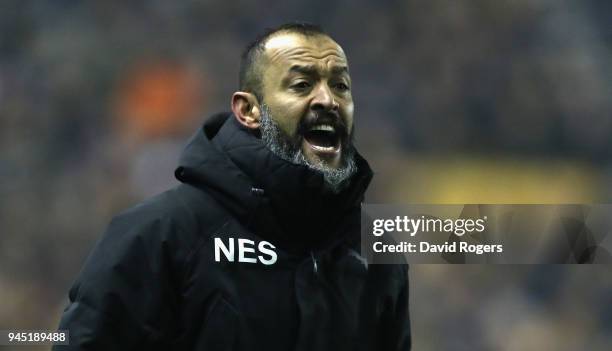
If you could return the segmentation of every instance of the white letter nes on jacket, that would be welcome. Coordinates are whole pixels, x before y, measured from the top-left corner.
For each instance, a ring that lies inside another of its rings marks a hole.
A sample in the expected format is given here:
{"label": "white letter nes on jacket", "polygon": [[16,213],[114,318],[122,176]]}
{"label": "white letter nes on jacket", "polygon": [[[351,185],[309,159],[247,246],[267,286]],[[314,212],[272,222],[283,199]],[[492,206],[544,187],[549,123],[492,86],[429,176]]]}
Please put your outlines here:
{"label": "white letter nes on jacket", "polygon": [[[258,261],[265,265],[271,265],[275,263],[277,259],[277,255],[274,250],[275,246],[266,241],[260,241],[256,249],[263,255],[257,255],[257,258],[253,257],[256,251],[254,247],[255,242],[252,240],[239,238],[237,239],[238,255],[238,262],[255,263]],[[221,252],[230,263],[235,261],[235,238],[229,238],[227,246],[220,237],[214,238],[215,262],[221,262]]]}

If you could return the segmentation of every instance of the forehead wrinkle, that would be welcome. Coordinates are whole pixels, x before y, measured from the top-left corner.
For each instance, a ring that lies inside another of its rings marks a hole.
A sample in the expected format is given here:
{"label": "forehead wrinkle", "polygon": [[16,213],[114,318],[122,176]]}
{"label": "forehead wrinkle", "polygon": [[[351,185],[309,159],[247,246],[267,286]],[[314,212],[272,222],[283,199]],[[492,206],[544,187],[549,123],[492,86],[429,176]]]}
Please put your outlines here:
{"label": "forehead wrinkle", "polygon": [[268,57],[270,61],[277,61],[283,57],[281,56],[294,56],[304,52],[303,48],[271,48],[268,53]]}
{"label": "forehead wrinkle", "polygon": [[342,52],[336,49],[329,49],[317,54],[314,49],[308,49],[301,47],[297,47],[299,48],[272,49],[268,56],[271,62],[278,61],[285,59],[288,60],[299,60],[304,59],[319,60],[330,59],[335,58],[345,63],[346,59]]}
{"label": "forehead wrinkle", "polygon": [[327,55],[315,56],[306,55],[308,56],[301,55],[294,57],[288,57],[282,60],[276,61],[279,62],[285,61],[287,68],[282,70],[288,72],[307,71],[316,72],[324,72],[329,70],[333,74],[348,73],[348,66],[345,58],[332,54]]}
{"label": "forehead wrinkle", "polygon": [[333,75],[349,75],[348,66],[340,64],[340,66],[334,62],[329,62],[324,63],[317,63],[313,64],[309,63],[290,65],[292,66],[288,69],[288,73],[300,73],[308,75],[318,75],[327,71]]}

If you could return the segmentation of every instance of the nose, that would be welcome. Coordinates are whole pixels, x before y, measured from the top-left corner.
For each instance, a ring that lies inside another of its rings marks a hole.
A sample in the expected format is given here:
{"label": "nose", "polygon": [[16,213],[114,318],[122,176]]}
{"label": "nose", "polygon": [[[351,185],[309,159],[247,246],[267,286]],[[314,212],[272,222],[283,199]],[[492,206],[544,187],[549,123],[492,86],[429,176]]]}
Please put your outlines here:
{"label": "nose", "polygon": [[311,102],[311,109],[315,111],[327,111],[325,112],[333,111],[337,111],[339,107],[337,102],[335,100],[332,93],[329,88],[326,84],[319,84],[314,93],[315,94]]}

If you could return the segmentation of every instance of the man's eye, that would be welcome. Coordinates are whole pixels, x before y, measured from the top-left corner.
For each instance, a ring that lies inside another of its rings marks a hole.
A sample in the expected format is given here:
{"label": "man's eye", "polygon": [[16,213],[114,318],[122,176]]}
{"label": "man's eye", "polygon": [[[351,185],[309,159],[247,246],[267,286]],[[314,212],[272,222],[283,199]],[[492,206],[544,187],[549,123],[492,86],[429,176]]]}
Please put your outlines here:
{"label": "man's eye", "polygon": [[310,87],[310,84],[308,82],[302,81],[303,82],[299,82],[293,85],[292,84],[292,88],[297,89],[306,89]]}
{"label": "man's eye", "polygon": [[336,85],[335,83],[335,88],[341,91],[345,91],[349,90],[349,88],[347,84],[343,83],[337,83]]}

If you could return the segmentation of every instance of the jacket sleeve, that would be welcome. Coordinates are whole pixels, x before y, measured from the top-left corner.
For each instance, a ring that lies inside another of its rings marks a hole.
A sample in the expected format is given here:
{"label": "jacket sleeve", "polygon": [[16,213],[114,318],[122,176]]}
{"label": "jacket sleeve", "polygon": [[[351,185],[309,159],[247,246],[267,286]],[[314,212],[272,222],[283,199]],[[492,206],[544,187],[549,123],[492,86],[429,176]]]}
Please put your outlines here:
{"label": "jacket sleeve", "polygon": [[69,304],[65,309],[58,329],[69,331],[69,346],[56,346],[52,349],[58,351],[69,350],[151,350],[164,349],[170,328],[173,324],[177,303],[170,260],[166,254],[168,247],[163,234],[174,229],[162,220],[154,219],[143,219],[136,214],[118,216],[112,221],[107,230],[93,250],[69,293]]}

